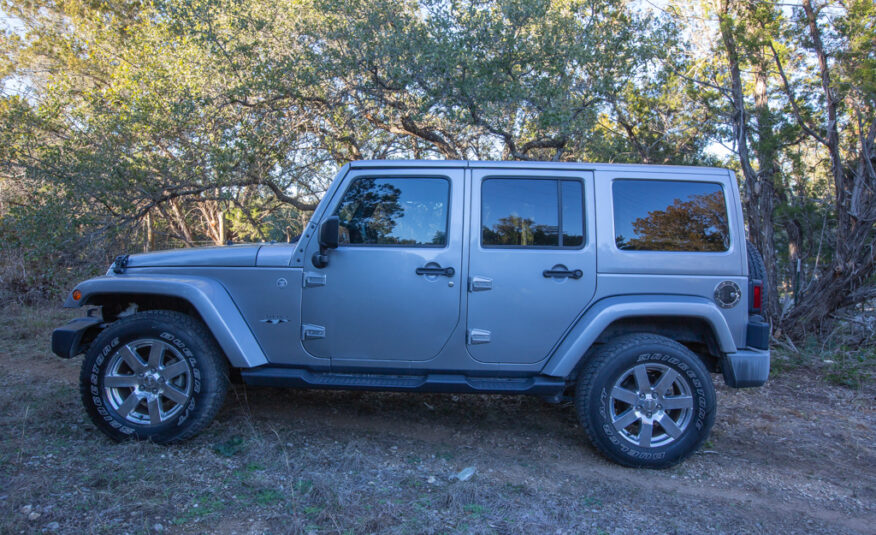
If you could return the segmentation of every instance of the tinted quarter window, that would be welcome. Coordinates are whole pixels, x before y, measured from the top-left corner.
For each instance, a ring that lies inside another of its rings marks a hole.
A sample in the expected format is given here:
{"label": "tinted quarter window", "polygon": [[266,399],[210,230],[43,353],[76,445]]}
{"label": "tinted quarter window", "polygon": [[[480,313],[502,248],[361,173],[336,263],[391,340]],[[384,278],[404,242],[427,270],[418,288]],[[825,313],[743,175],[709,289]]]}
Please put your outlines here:
{"label": "tinted quarter window", "polygon": [[540,179],[488,179],[482,183],[482,242],[483,246],[530,247],[577,247],[583,245],[583,194],[581,182],[575,181]]}
{"label": "tinted quarter window", "polygon": [[345,193],[336,213],[340,221],[340,244],[424,246],[446,246],[446,237],[449,197],[449,181],[440,178],[357,178]]}
{"label": "tinted quarter window", "polygon": [[651,180],[616,180],[613,184],[613,200],[616,246],[622,250],[660,251],[711,252],[726,251],[729,247],[729,226],[723,189],[719,184],[698,182]]}

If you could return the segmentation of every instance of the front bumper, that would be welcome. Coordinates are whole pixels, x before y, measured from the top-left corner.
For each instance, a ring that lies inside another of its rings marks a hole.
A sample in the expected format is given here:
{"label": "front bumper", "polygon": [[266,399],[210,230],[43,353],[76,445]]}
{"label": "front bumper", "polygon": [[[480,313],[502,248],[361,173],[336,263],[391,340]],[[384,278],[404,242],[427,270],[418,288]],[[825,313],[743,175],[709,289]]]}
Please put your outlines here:
{"label": "front bumper", "polygon": [[770,349],[743,348],[734,353],[727,353],[722,361],[722,370],[726,385],[731,387],[738,388],[763,386],[769,376],[770,364]]}
{"label": "front bumper", "polygon": [[82,342],[91,339],[85,335],[92,329],[98,330],[103,319],[96,317],[83,317],[72,320],[65,325],[54,330],[52,334],[52,351],[58,356],[62,358],[71,358],[83,353],[87,350],[87,345]]}

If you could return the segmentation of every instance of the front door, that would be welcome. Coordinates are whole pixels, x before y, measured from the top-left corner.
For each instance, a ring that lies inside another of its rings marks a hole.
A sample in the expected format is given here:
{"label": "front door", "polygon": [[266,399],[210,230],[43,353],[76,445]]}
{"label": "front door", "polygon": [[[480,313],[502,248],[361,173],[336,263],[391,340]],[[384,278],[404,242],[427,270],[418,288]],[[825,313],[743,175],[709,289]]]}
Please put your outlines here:
{"label": "front door", "polygon": [[302,301],[302,338],[305,349],[314,356],[332,358],[332,364],[385,361],[403,367],[400,361],[426,361],[438,355],[459,322],[462,272],[462,249],[463,169],[441,168],[414,174],[410,170],[390,169],[366,169],[349,173],[323,216],[336,215],[340,218],[340,247],[328,252],[328,265],[322,269],[313,266],[309,258],[316,249],[315,238],[308,247],[305,262]]}
{"label": "front door", "polygon": [[544,360],[595,293],[596,267],[595,224],[591,209],[593,194],[592,173],[588,171],[510,170],[475,169],[473,173],[470,242],[471,252],[468,285],[468,351],[475,360],[488,363],[532,364]]}

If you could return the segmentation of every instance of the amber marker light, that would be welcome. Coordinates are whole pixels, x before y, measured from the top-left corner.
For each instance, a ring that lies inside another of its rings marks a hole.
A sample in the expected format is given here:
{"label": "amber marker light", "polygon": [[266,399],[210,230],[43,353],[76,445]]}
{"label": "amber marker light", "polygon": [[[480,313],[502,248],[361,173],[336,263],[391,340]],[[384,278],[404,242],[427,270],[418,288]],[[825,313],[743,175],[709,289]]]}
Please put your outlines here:
{"label": "amber marker light", "polygon": [[77,289],[73,291],[72,294],[73,299],[77,301],[81,299],[82,295],[82,292],[79,290]]}

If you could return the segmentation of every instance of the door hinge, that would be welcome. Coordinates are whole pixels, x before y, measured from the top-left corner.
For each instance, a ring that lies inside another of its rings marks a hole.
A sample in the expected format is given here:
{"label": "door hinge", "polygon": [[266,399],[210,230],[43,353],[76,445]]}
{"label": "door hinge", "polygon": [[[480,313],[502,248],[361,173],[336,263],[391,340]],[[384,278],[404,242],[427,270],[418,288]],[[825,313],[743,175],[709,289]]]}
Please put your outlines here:
{"label": "door hinge", "polygon": [[468,333],[468,344],[470,345],[485,344],[491,342],[491,332],[487,330],[479,329],[470,329]]}
{"label": "door hinge", "polygon": [[301,337],[304,341],[308,340],[323,339],[325,338],[325,327],[323,326],[311,324],[303,324],[302,326]]}
{"label": "door hinge", "polygon": [[304,272],[303,281],[303,288],[323,286],[326,285],[326,274],[319,272]]}
{"label": "door hinge", "polygon": [[492,279],[486,277],[478,276],[473,276],[469,278],[469,292],[475,292],[491,290],[492,288]]}

